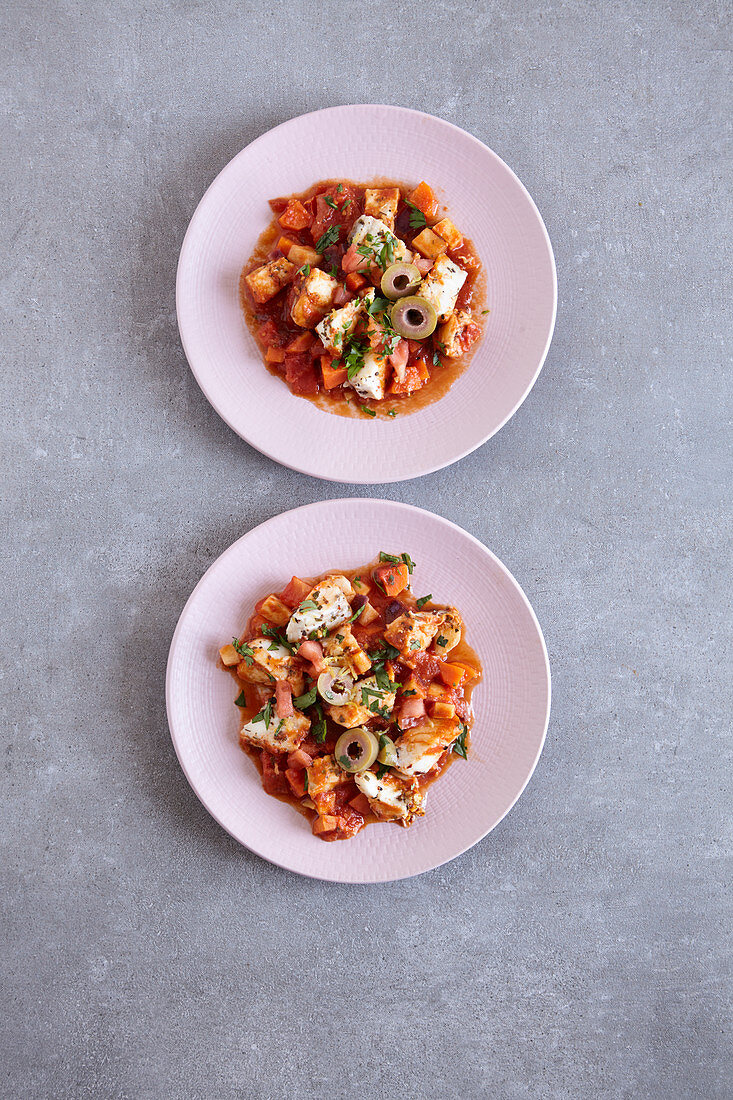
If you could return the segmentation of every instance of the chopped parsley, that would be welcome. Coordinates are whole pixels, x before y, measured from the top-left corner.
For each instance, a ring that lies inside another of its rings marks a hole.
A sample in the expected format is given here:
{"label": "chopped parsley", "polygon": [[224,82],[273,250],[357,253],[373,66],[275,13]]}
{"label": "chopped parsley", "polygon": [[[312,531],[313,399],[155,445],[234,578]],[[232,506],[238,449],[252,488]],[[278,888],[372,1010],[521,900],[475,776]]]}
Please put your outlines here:
{"label": "chopped parsley", "polygon": [[407,565],[409,574],[412,574],[415,566],[415,562],[413,561],[408,553],[402,553],[400,557],[402,562]]}
{"label": "chopped parsley", "polygon": [[432,362],[433,360],[433,365],[438,366],[442,366],[442,360],[440,355],[437,350],[433,352]]}
{"label": "chopped parsley", "polygon": [[361,410],[367,415],[372,418],[376,417],[376,412],[368,407],[364,405],[360,405]]}
{"label": "chopped parsley", "polygon": [[244,660],[248,667],[252,665],[253,662],[254,652],[248,644],[239,642],[238,638],[233,638],[233,646],[237,652]]}
{"label": "chopped parsley", "polygon": [[336,189],[338,193],[342,193],[343,191],[343,185],[344,184],[340,183],[337,185],[337,189]]}
{"label": "chopped parsley", "polygon": [[355,613],[347,620],[347,624],[352,622],[356,620],[362,613],[366,606],[365,602],[361,607],[359,607]]}
{"label": "chopped parsley", "polygon": [[392,410],[388,410],[388,416],[392,417],[396,417],[397,413],[394,409],[390,409]]}
{"label": "chopped parsley", "polygon": [[328,228],[316,243],[315,247],[317,252],[322,253],[327,248],[338,241],[341,225],[335,224]]}
{"label": "chopped parsley", "polygon": [[391,681],[386,671],[382,665],[374,670],[375,679],[377,683],[378,687],[381,691],[390,693],[396,691],[397,685]]}
{"label": "chopped parsley", "polygon": [[329,196],[324,196],[326,204],[333,209],[338,209],[336,202]]}
{"label": "chopped parsley", "polygon": [[347,198],[344,202],[341,208],[342,213],[346,211],[348,207],[351,203],[351,199]]}
{"label": "chopped parsley", "polygon": [[342,767],[345,771],[350,772],[352,768],[353,762],[347,755],[343,755],[338,758],[338,761]]}
{"label": "chopped parsley", "polygon": [[490,313],[490,311],[489,309],[485,309],[481,311],[482,315]]}
{"label": "chopped parsley", "polygon": [[417,599],[416,604],[418,609],[422,609],[428,601],[429,602],[432,598],[432,594],[428,594],[428,595],[421,597]]}
{"label": "chopped parsley", "polygon": [[307,770],[305,770],[303,779],[304,785],[304,790],[307,792],[309,788],[309,782]]}
{"label": "chopped parsley", "polygon": [[377,768],[375,774],[377,779],[381,779],[389,770],[387,765],[380,763]]}
{"label": "chopped parsley", "polygon": [[239,707],[243,708],[247,706],[247,702],[246,695],[243,689],[235,701],[235,705]]}
{"label": "chopped parsley", "polygon": [[408,201],[407,204],[410,208],[409,222],[410,228],[421,228],[427,225],[425,214],[413,204]]}
{"label": "chopped parsley", "polygon": [[301,267],[300,272],[302,274],[306,276],[310,274],[310,264],[306,264]]}
{"label": "chopped parsley", "polygon": [[318,609],[318,605],[314,600],[307,599],[300,604],[298,610],[301,611],[309,610]]}
{"label": "chopped parsley", "polygon": [[388,562],[394,564],[400,564],[401,560],[400,556],[394,555],[389,554],[383,551],[380,551],[379,556],[379,562]]}
{"label": "chopped parsley", "polygon": [[441,647],[445,647],[448,643],[448,639],[441,635],[439,635],[436,640],[436,645]]}
{"label": "chopped parsley", "polygon": [[468,733],[468,728],[465,724],[461,723],[461,733],[454,743],[452,750],[455,754],[467,760],[466,738]]}
{"label": "chopped parsley", "polygon": [[414,639],[410,641],[408,648],[412,651],[422,649],[422,642],[418,639]]}
{"label": "chopped parsley", "polygon": [[401,692],[403,698],[409,697],[418,695],[416,689],[403,689],[402,694]]}
{"label": "chopped parsley", "polygon": [[317,688],[315,683],[307,692],[293,699],[293,705],[300,710],[304,710],[312,705],[316,702],[317,694]]}
{"label": "chopped parsley", "polygon": [[259,713],[252,718],[252,722],[257,722],[261,720],[263,721],[266,727],[269,727],[272,719],[273,707],[273,701],[271,697]]}
{"label": "chopped parsley", "polygon": [[357,339],[351,339],[348,343],[348,349],[344,357],[344,361],[347,371],[347,377],[350,382],[364,366],[364,355],[368,347],[367,342]]}
{"label": "chopped parsley", "polygon": [[274,627],[264,623],[261,628],[262,634],[273,639],[279,644],[288,650],[291,654],[295,654],[295,647],[290,643],[285,635]]}

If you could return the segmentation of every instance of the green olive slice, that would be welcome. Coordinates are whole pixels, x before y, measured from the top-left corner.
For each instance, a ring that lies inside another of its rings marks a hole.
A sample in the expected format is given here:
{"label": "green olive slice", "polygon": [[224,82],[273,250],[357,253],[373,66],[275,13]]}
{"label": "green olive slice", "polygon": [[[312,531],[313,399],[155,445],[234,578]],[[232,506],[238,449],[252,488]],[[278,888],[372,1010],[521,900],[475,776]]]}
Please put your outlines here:
{"label": "green olive slice", "polygon": [[384,733],[379,736],[379,750],[377,758],[379,762],[387,766],[395,766],[397,762],[397,752],[396,747],[392,739]]}
{"label": "green olive slice", "polygon": [[345,771],[351,773],[360,772],[370,767],[376,761],[379,750],[379,739],[372,733],[360,726],[342,733],[335,746],[334,755],[339,766]]}
{"label": "green olive slice", "polygon": [[434,332],[437,322],[437,314],[432,304],[422,297],[415,295],[398,300],[391,308],[390,317],[393,328],[403,338],[419,340],[427,338]]}
{"label": "green olive slice", "polygon": [[392,265],[386,269],[381,280],[381,291],[389,300],[397,300],[413,293],[422,281],[421,273],[414,264],[401,262]]}

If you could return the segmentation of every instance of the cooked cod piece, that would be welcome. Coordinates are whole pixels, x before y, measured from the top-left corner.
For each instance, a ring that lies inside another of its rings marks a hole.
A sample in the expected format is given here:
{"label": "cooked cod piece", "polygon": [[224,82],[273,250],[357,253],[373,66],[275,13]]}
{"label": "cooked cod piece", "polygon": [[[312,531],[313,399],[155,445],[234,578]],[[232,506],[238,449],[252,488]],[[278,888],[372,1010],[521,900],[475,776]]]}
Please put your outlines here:
{"label": "cooked cod piece", "polygon": [[294,264],[283,258],[278,258],[256,269],[246,276],[244,280],[249,288],[256,303],[261,304],[267,302],[273,297],[288,283],[292,280],[297,270]]}
{"label": "cooked cod piece", "polygon": [[386,773],[379,779],[373,771],[368,770],[354,774],[354,780],[360,792],[366,796],[373,812],[382,819],[397,821],[405,827],[409,826],[416,816],[424,816],[425,810],[426,793],[419,789],[416,781],[403,779],[390,773]]}
{"label": "cooked cod piece", "polygon": [[467,277],[467,273],[443,253],[437,257],[433,266],[424,279],[420,289],[420,295],[432,304],[436,311],[439,321],[445,322],[454,310],[458,295]]}
{"label": "cooked cod piece", "polygon": [[322,638],[336,627],[346,622],[351,616],[351,609],[341,583],[343,581],[348,585],[346,578],[336,576],[328,578],[314,587],[293,613],[287,626],[286,635],[289,642],[296,643],[308,638]]}
{"label": "cooked cod piece", "polygon": [[334,792],[338,786],[347,782],[350,777],[338,765],[333,755],[327,755],[315,759],[311,765],[306,769],[308,778],[307,791],[309,796],[318,812],[322,816],[328,814],[333,810],[335,803]]}
{"label": "cooked cod piece", "polygon": [[280,719],[276,716],[273,705],[269,723],[265,722],[264,717],[258,717],[245,724],[240,731],[240,742],[245,742],[258,748],[263,748],[273,753],[290,753],[297,749],[306,736],[310,728],[310,721],[307,716],[297,711],[291,717]]}
{"label": "cooked cod piece", "polygon": [[396,237],[389,225],[380,219],[366,215],[362,215],[355,221],[348,238],[348,244],[359,246],[370,249],[373,253],[374,262],[379,263],[378,258],[385,243],[392,242],[393,259],[389,262],[405,262],[409,260],[412,254],[403,241]]}
{"label": "cooked cod piece", "polygon": [[367,672],[371,666],[371,661],[366,653],[354,638],[350,624],[346,624],[335,629],[323,642],[324,657],[329,665],[344,668],[355,678]]}
{"label": "cooked cod piece", "polygon": [[243,659],[238,666],[237,673],[239,679],[253,683],[271,683],[277,680],[288,680],[296,696],[302,692],[304,684],[304,675],[298,660],[287,648],[270,638],[259,637],[247,643],[252,652],[250,660]]}
{"label": "cooked cod piece", "polygon": [[352,377],[349,381],[349,385],[355,390],[360,397],[367,399],[382,400],[385,394],[388,358],[384,351],[370,348],[365,351],[363,359],[363,365]]}
{"label": "cooked cod piece", "polygon": [[394,707],[396,697],[395,692],[385,691],[379,687],[375,676],[369,676],[357,682],[354,686],[351,699],[348,703],[339,705],[328,704],[325,708],[330,717],[339,724],[349,729],[363,725],[378,714],[383,717],[388,717]]}
{"label": "cooked cod piece", "polygon": [[461,640],[463,625],[463,621],[457,609],[453,607],[449,607],[440,613],[442,619],[434,640],[435,651],[443,657],[450,652]]}
{"label": "cooked cod piece", "polygon": [[368,307],[375,297],[375,289],[371,288],[363,297],[354,299],[342,307],[333,310],[316,326],[316,330],[324,347],[338,355],[342,353],[345,341],[354,331],[360,319],[366,315]]}
{"label": "cooked cod piece", "polygon": [[400,772],[410,776],[424,774],[434,767],[447,747],[455,741],[460,731],[458,718],[453,717],[444,719],[427,718],[402,734],[396,743],[397,759],[395,766]]}
{"label": "cooked cod piece", "polygon": [[386,627],[384,635],[386,641],[398,649],[403,657],[409,660],[415,653],[425,651],[436,634],[443,620],[441,613],[431,611],[415,612],[407,611],[395,619]]}
{"label": "cooked cod piece", "polygon": [[314,328],[324,317],[330,309],[333,303],[333,298],[339,285],[338,281],[334,277],[320,269],[316,268],[311,270],[304,280],[299,293],[291,309],[291,317],[294,323],[300,327],[310,329]]}
{"label": "cooked cod piece", "polygon": [[446,322],[441,325],[437,333],[439,341],[442,345],[441,354],[448,358],[459,358],[464,354],[466,349],[461,345],[461,338],[470,326],[475,326],[474,333],[469,334],[470,338],[468,344],[472,343],[475,338],[476,323],[470,311],[458,310],[451,314]]}

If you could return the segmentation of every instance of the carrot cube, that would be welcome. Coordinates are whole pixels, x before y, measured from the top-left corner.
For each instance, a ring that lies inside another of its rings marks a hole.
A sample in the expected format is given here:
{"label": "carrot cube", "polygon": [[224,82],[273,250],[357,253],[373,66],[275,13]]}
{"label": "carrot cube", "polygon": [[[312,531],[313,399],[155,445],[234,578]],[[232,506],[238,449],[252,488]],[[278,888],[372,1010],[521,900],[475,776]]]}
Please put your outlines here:
{"label": "carrot cube", "polygon": [[274,347],[268,347],[265,356],[266,361],[270,363],[280,363],[284,362],[285,356],[285,352],[283,349]]}
{"label": "carrot cube", "polygon": [[425,181],[422,181],[407,197],[407,201],[417,208],[428,218],[434,217],[437,210],[437,201],[434,193],[432,189]]}
{"label": "carrot cube", "polygon": [[376,568],[373,573],[374,579],[382,588],[386,595],[395,596],[405,589],[409,582],[409,570],[406,564],[386,564]]}
{"label": "carrot cube", "polygon": [[325,389],[329,390],[341,385],[347,381],[348,374],[346,367],[334,367],[334,362],[339,362],[339,360],[334,360],[327,356],[321,356],[321,366]]}
{"label": "carrot cube", "polygon": [[290,250],[295,246],[296,243],[286,237],[280,237],[276,247],[287,257],[289,257]]}
{"label": "carrot cube", "polygon": [[462,683],[466,676],[466,671],[464,667],[458,664],[442,663],[439,671],[439,675],[444,684],[449,687],[458,687]]}

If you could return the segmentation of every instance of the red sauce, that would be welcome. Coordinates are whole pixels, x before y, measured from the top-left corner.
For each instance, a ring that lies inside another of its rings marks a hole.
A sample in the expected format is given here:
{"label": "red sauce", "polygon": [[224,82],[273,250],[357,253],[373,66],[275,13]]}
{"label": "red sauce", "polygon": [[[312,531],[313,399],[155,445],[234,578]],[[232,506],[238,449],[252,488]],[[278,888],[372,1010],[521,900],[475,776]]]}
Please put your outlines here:
{"label": "red sauce", "polygon": [[[474,321],[461,340],[466,349],[459,359],[441,355],[440,326],[424,341],[410,341],[406,371],[407,383],[398,383],[390,366],[384,400],[365,400],[343,382],[327,387],[327,367],[343,368],[343,361],[328,354],[316,334],[293,323],[291,309],[300,292],[309,264],[300,268],[297,277],[266,302],[255,303],[245,277],[269,261],[283,257],[293,244],[313,249],[318,241],[334,239],[323,248],[321,266],[336,278],[350,300],[374,285],[378,288],[380,271],[363,273],[363,285],[356,290],[340,266],[347,247],[346,239],[355,220],[364,212],[365,187],[399,188],[400,198],[395,221],[395,235],[409,247],[425,226],[409,225],[414,210],[405,200],[412,190],[408,185],[382,180],[367,185],[346,181],[320,181],[301,194],[274,199],[269,202],[276,217],[262,234],[240,277],[240,298],[247,323],[262,348],[267,370],[283,379],[293,393],[308,399],[327,411],[346,416],[391,418],[413,412],[441,398],[466,368],[482,334],[484,286],[481,264],[472,242],[464,237],[461,246],[449,250],[447,255],[468,272],[455,308],[472,312]],[[278,219],[296,201],[310,222],[301,228],[284,228]],[[428,227],[446,215],[437,213],[437,207],[427,220]],[[330,374],[328,381],[332,383],[338,376]],[[313,319],[313,328],[322,314]]]}
{"label": "red sauce", "polygon": [[[439,676],[440,669],[446,662],[433,648],[413,658],[414,668],[408,667],[398,657],[385,666],[392,680],[402,686],[412,676],[425,694],[428,714],[436,704],[430,700],[430,689],[440,688],[441,702],[452,703],[465,731],[465,750],[470,751],[470,731],[473,720],[471,695],[482,674],[480,659],[466,641],[464,629],[460,642],[449,652],[448,663],[462,665],[470,670],[471,678],[457,687],[447,688]],[[370,586],[366,598],[377,613],[377,618],[364,627],[356,620],[352,625],[352,633],[361,647],[371,655],[384,644],[383,636],[389,618],[388,609],[395,599],[405,610],[417,610],[417,600],[407,589],[395,597],[386,596],[374,583],[372,575],[379,562],[375,561],[354,571],[329,570],[318,577],[302,579],[308,590],[329,575],[339,573],[352,581],[357,577]],[[240,738],[240,746],[256,765],[266,792],[290,804],[314,824],[319,819],[316,809],[303,804],[306,792],[298,776],[288,769],[287,757],[257,748]],[[325,841],[348,839],[365,826],[383,820],[365,809],[359,810],[350,805],[360,794],[352,778],[335,788],[332,814],[338,819],[338,828],[318,835]],[[241,730],[261,709],[273,690],[269,687],[238,678],[236,669],[226,669],[234,676],[237,686]],[[322,741],[316,740],[312,729],[300,747],[313,758],[331,754],[345,727],[334,722],[324,711],[325,731]],[[260,613],[265,597],[257,603],[239,639],[240,644],[262,635],[263,624],[269,631],[274,627]],[[438,779],[456,759],[456,754],[448,747],[431,771],[417,777],[419,788],[425,789]],[[388,720],[375,716],[367,725],[374,733],[387,732],[394,736],[395,730]],[[303,596],[290,597],[292,582],[278,595],[288,607],[297,606]],[[441,610],[441,606],[428,601],[420,610]],[[394,710],[399,709],[400,693]],[[273,628],[284,632],[284,627]]]}

